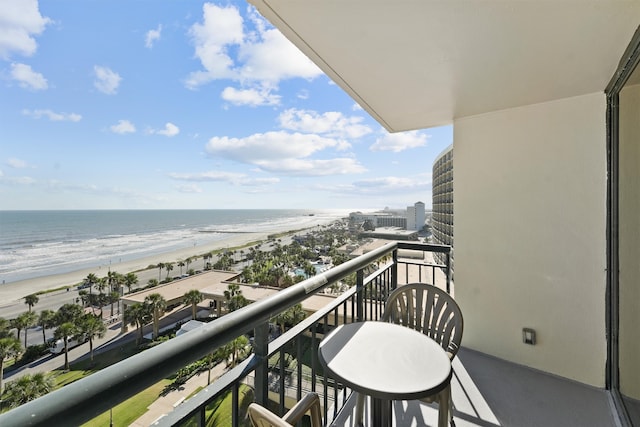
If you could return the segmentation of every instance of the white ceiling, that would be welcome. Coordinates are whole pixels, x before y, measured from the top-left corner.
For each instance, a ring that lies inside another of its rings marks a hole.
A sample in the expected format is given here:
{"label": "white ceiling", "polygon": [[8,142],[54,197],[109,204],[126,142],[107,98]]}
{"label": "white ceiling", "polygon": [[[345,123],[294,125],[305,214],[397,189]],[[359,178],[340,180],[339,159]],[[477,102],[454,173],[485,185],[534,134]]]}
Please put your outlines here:
{"label": "white ceiling", "polygon": [[556,99],[603,91],[611,78],[623,53],[640,23],[640,0],[606,0],[329,0],[248,0],[273,24],[389,131],[401,131],[448,124],[457,118]]}

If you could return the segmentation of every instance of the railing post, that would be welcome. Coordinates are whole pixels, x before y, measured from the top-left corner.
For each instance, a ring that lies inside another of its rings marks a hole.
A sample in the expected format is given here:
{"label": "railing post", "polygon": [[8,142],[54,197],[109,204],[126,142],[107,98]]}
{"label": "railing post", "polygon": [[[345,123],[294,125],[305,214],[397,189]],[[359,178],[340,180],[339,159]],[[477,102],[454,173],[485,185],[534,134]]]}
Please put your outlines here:
{"label": "railing post", "polygon": [[[391,290],[395,290],[397,288],[398,284],[398,251],[397,247],[393,250],[392,255],[393,262],[391,268]],[[406,267],[408,270],[408,265]]]}
{"label": "railing post", "polygon": [[356,273],[356,287],[357,291],[356,296],[357,305],[356,310],[357,310],[356,315],[357,316],[356,321],[360,322],[364,320],[364,274],[363,269],[359,269]]}
{"label": "railing post", "polygon": [[263,361],[255,368],[255,401],[261,405],[267,408],[268,400],[268,355],[269,333],[269,326],[268,321],[257,326],[254,330],[254,353]]}
{"label": "railing post", "polygon": [[451,268],[450,264],[451,256],[451,248],[446,254],[446,289],[447,293],[450,293],[451,289],[450,290],[451,274]]}

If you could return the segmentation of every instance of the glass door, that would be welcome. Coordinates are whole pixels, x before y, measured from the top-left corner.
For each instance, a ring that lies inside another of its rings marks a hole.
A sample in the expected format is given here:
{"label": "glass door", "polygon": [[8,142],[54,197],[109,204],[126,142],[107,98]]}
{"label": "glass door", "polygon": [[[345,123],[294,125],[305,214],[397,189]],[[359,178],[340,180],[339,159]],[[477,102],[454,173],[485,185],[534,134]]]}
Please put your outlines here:
{"label": "glass door", "polygon": [[619,263],[618,286],[618,315],[619,319],[618,336],[618,353],[619,391],[633,425],[640,426],[640,244],[640,68],[636,67],[634,73],[619,93],[619,106],[618,185],[618,253]]}
{"label": "glass door", "polygon": [[608,240],[609,244],[608,323],[609,346],[608,371],[608,384],[624,425],[640,426],[640,65],[640,36],[637,32],[625,54],[615,79],[607,90],[609,105],[608,117],[609,125],[609,209]]}

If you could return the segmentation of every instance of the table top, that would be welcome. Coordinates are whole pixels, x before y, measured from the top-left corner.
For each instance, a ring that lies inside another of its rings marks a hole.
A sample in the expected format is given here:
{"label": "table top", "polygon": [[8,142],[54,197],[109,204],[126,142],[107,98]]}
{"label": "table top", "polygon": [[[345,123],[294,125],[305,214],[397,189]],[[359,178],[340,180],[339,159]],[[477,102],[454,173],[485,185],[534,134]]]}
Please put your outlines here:
{"label": "table top", "polygon": [[322,340],[319,346],[319,359],[329,376],[338,380],[354,390],[377,398],[395,400],[410,400],[423,398],[436,393],[445,388],[452,375],[451,364],[448,356],[439,344],[425,335],[410,328],[390,323],[373,321],[341,325]]}

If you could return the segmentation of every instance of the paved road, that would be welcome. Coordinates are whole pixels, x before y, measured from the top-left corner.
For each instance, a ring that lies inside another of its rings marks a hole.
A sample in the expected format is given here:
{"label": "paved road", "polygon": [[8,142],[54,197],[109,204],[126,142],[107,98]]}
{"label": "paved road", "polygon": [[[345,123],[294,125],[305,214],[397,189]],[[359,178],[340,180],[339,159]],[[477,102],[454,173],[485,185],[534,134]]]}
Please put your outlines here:
{"label": "paved road", "polygon": [[[56,355],[49,354],[33,362],[18,369],[4,373],[4,379],[10,381],[16,379],[23,375],[41,372],[49,372],[63,367],[64,363],[64,353]],[[129,328],[129,332],[121,334],[121,321],[107,326],[107,332],[103,338],[94,340],[94,355],[113,348],[121,346],[136,339],[137,331],[135,328]],[[191,308],[182,306],[169,313],[162,318],[160,324],[160,328],[168,326],[191,316]],[[70,363],[90,356],[89,349],[89,344],[88,342],[69,350],[69,359]],[[153,329],[151,324],[142,329],[144,334],[149,333]],[[29,334],[39,337],[39,345],[42,341],[42,336],[40,331],[38,334]]]}

